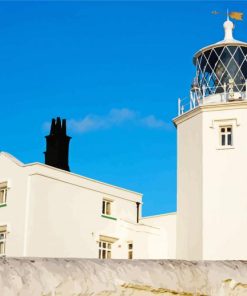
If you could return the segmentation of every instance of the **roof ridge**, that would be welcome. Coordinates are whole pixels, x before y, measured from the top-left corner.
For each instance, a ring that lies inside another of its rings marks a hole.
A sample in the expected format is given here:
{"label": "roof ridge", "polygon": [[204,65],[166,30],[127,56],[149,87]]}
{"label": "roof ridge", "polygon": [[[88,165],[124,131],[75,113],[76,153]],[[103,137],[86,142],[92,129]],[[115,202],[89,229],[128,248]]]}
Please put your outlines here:
{"label": "roof ridge", "polygon": [[23,163],[15,157],[9,153],[2,151],[0,151],[0,156],[2,155],[14,162],[16,164],[20,166],[24,166],[24,163]]}

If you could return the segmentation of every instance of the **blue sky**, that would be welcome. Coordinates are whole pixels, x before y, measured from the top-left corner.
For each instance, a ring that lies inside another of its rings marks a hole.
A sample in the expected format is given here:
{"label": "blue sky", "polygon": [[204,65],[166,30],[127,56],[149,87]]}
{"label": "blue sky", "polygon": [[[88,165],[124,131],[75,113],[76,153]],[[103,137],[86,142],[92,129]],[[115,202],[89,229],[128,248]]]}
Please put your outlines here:
{"label": "blue sky", "polygon": [[[0,128],[1,137],[0,150],[9,152],[25,163],[38,161],[44,162],[45,141],[44,137],[47,133],[47,125],[53,117],[60,116],[68,120],[69,133],[72,137],[70,153],[70,166],[72,171],[79,174],[144,193],[143,215],[152,215],[176,210],[176,130],[171,121],[177,114],[177,97],[187,98],[195,71],[192,61],[193,54],[202,47],[223,39],[222,25],[225,19],[225,10],[246,11],[246,3],[225,1],[140,2],[20,2],[0,2],[0,95],[1,105]],[[236,23],[235,38],[247,41],[247,22]],[[212,15],[211,10],[217,10],[224,13],[217,15]]]}

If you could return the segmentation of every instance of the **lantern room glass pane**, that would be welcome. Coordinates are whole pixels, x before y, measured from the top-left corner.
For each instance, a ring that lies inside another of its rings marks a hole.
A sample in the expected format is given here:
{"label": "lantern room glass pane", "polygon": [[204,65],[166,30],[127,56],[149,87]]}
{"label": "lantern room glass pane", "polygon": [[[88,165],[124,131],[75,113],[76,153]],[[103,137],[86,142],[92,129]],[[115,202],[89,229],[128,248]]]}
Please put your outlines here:
{"label": "lantern room glass pane", "polygon": [[206,96],[212,94],[217,93],[221,93],[228,89],[229,85],[229,80],[233,78],[234,84],[233,91],[238,92],[245,91],[246,87],[245,86],[247,78],[247,47],[230,45],[232,46],[225,46],[214,48],[207,50],[200,55],[197,59],[197,76],[196,76],[201,93],[205,86],[205,90],[204,92]]}
{"label": "lantern room glass pane", "polygon": [[205,54],[203,54],[199,63],[200,63],[200,67],[202,71],[203,71],[206,64],[206,59],[204,55]]}
{"label": "lantern room glass pane", "polygon": [[239,69],[237,64],[236,63],[234,59],[231,59],[229,63],[228,64],[228,65],[227,69],[229,73],[232,78],[235,76],[238,71],[238,69]]}
{"label": "lantern room glass pane", "polygon": [[246,58],[247,54],[247,47],[241,47],[243,46],[240,47],[243,52],[243,53],[245,56]]}
{"label": "lantern room glass pane", "polygon": [[228,49],[231,54],[233,55],[237,49],[236,46],[227,46]]}
{"label": "lantern room glass pane", "polygon": [[212,48],[210,57],[208,61],[208,62],[210,65],[212,69],[214,69],[217,63],[218,59],[218,57],[215,51],[214,52],[214,48],[213,50]]}
{"label": "lantern room glass pane", "polygon": [[244,61],[241,67],[241,72],[243,75],[243,79],[245,80],[247,76],[247,61]]}
{"label": "lantern room glass pane", "polygon": [[215,48],[215,50],[216,54],[217,52],[218,58],[220,56],[223,50],[223,47],[219,47]]}
{"label": "lantern room glass pane", "polygon": [[235,61],[239,64],[237,65],[241,65],[241,64],[245,58],[244,54],[243,53],[243,52],[240,47],[238,47],[234,55],[234,57]]}

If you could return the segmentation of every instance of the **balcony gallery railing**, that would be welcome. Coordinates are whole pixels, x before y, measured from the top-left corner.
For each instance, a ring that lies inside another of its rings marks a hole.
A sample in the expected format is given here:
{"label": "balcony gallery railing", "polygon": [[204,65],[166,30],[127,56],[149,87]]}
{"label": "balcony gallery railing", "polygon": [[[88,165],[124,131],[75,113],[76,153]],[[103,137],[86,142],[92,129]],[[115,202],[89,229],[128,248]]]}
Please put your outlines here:
{"label": "balcony gallery railing", "polygon": [[205,87],[207,86],[199,87],[196,85],[192,85],[190,92],[190,96],[183,99],[179,98],[178,101],[178,116],[197,107],[197,106],[214,103],[225,103],[227,102],[247,100],[247,80],[242,84],[235,84],[233,80],[230,79],[228,84],[223,84],[225,85],[221,86]]}

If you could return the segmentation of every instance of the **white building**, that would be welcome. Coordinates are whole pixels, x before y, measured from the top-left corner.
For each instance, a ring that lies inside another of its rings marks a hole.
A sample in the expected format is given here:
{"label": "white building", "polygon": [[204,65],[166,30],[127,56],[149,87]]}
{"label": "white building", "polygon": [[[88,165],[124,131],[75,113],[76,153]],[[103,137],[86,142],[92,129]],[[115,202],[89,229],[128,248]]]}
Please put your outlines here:
{"label": "white building", "polygon": [[63,162],[53,158],[57,146],[53,142],[52,126],[51,135],[47,136],[48,148],[46,155],[46,163],[66,170],[38,163],[24,165],[13,157],[5,153],[0,153],[0,253],[10,256],[71,257],[98,258],[174,258],[191,260],[240,259],[247,259],[247,240],[242,230],[247,228],[247,188],[246,184],[247,148],[247,44],[234,39],[232,35],[233,23],[228,20],[224,23],[225,35],[224,40],[204,48],[195,54],[196,76],[191,88],[189,110],[185,109],[179,100],[179,116],[173,120],[177,128],[178,148],[178,180],[177,213],[141,218],[142,195],[137,193],[70,173],[66,161],[69,139],[66,135],[66,126],[62,124],[61,128],[65,130],[64,138],[60,141],[66,141],[67,148],[63,152]]}
{"label": "white building", "polygon": [[131,191],[80,176],[54,167],[39,163],[34,163],[25,165],[10,155],[2,152],[0,156],[0,224],[0,247],[1,253],[10,256],[66,257],[95,258],[120,258],[124,259],[139,258],[175,258],[175,244],[168,249],[168,241],[175,241],[175,230],[176,216],[172,214],[141,219],[142,195]]}
{"label": "white building", "polygon": [[177,187],[178,191],[177,202],[177,258],[193,260],[247,259],[247,240],[242,230],[247,228],[247,188],[246,184],[247,150],[247,44],[232,38],[233,23],[228,20],[224,23],[225,35],[224,40],[204,48],[195,54],[194,61],[196,68],[196,78],[192,86],[191,95],[190,110],[182,114],[179,110],[179,115],[174,121],[177,128],[178,150]]}

